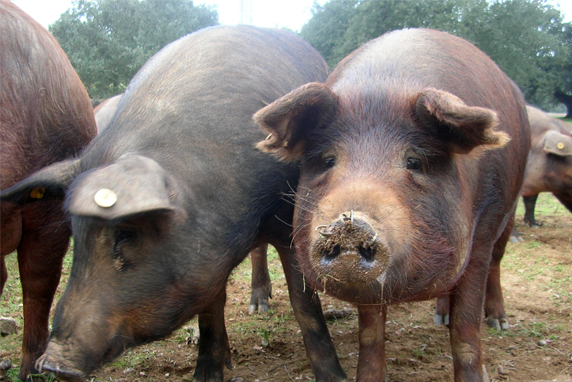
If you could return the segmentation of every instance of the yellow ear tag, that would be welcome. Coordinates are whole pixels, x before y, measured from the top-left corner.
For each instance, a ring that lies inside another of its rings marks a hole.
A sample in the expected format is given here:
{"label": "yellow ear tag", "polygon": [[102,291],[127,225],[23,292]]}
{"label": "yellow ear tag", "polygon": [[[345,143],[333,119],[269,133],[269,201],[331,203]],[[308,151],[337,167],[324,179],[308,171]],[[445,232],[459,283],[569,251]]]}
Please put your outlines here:
{"label": "yellow ear tag", "polygon": [[34,188],[30,193],[30,197],[34,199],[39,199],[43,198],[45,192],[45,188],[43,187],[36,187],[38,188]]}
{"label": "yellow ear tag", "polygon": [[557,148],[561,150],[564,149],[564,143],[560,142],[559,142],[557,146]]}
{"label": "yellow ear tag", "polygon": [[95,193],[94,198],[95,203],[99,206],[103,208],[108,208],[112,206],[116,203],[117,199],[117,195],[116,194],[113,190],[107,189],[101,189]]}

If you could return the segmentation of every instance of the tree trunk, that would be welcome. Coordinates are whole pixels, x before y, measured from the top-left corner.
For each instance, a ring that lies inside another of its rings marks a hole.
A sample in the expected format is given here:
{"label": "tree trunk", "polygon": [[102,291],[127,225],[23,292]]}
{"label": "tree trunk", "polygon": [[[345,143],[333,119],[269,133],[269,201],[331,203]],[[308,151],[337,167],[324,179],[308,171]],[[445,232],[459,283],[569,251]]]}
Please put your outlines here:
{"label": "tree trunk", "polygon": [[570,95],[565,94],[564,92],[560,90],[556,90],[554,94],[555,97],[562,103],[566,106],[567,110],[566,118],[572,118],[572,96]]}

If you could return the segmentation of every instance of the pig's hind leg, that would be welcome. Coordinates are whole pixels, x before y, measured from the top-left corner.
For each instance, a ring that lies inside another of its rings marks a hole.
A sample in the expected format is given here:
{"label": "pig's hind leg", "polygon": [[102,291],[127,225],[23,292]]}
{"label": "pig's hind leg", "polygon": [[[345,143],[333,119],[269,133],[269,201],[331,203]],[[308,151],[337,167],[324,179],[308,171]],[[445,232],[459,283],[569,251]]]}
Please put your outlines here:
{"label": "pig's hind leg", "polygon": [[499,330],[505,330],[509,328],[508,320],[506,315],[500,280],[500,264],[504,254],[506,246],[514,227],[514,213],[500,237],[494,245],[491,262],[487,279],[485,307],[485,313],[486,321],[489,327]]}
{"label": "pig's hind leg", "polygon": [[268,248],[268,244],[262,244],[250,251],[252,267],[251,298],[249,306],[249,314],[253,314],[257,311],[260,313],[264,313],[268,312],[269,306],[269,298],[272,298],[272,288],[268,268],[267,256]]}

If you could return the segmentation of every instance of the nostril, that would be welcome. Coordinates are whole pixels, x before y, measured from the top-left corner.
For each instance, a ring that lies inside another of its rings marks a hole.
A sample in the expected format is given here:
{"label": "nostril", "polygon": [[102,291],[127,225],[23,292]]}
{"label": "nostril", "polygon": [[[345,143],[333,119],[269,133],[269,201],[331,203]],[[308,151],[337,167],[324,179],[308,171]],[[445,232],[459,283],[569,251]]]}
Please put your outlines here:
{"label": "nostril", "polygon": [[375,250],[372,248],[365,248],[364,246],[360,245],[358,248],[360,254],[363,258],[365,261],[370,262],[374,261],[375,254]]}
{"label": "nostril", "polygon": [[324,251],[324,257],[323,255],[324,260],[329,261],[331,261],[335,259],[341,252],[341,247],[340,245],[336,245],[328,252],[329,251]]}

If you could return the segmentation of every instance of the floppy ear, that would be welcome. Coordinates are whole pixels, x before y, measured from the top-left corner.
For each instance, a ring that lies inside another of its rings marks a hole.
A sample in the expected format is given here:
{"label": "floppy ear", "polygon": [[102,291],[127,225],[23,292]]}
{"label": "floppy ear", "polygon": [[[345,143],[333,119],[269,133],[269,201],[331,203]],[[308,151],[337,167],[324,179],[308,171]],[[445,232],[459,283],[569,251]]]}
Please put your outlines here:
{"label": "floppy ear", "polygon": [[121,156],[116,162],[105,167],[96,169],[82,174],[71,187],[66,203],[66,208],[71,214],[81,216],[92,216],[111,220],[149,212],[161,211],[168,212],[176,212],[180,215],[184,214],[183,210],[175,205],[175,193],[172,180],[161,166],[151,158],[134,154]]}
{"label": "floppy ear", "polygon": [[262,151],[273,154],[283,161],[290,162],[299,159],[303,152],[304,142],[307,132],[318,126],[333,115],[337,103],[335,94],[327,87],[320,83],[310,83],[296,89],[255,113],[253,119],[269,134],[265,141],[258,142],[257,147]]}
{"label": "floppy ear", "polygon": [[55,163],[42,169],[9,188],[0,192],[0,200],[16,204],[22,205],[38,200],[64,196],[67,189],[76,177],[80,162],[78,158]]}
{"label": "floppy ear", "polygon": [[565,135],[553,130],[552,130],[545,133],[544,140],[544,145],[543,150],[544,152],[560,156],[572,156],[572,137]]}
{"label": "floppy ear", "polygon": [[450,93],[438,89],[426,88],[418,95],[415,105],[416,114],[423,125],[431,127],[439,136],[447,142],[451,151],[460,154],[467,154],[478,146],[488,149],[495,149],[500,148],[507,144],[511,138],[504,132],[495,130],[498,125],[498,115],[492,110],[484,108],[467,106],[461,99]]}

